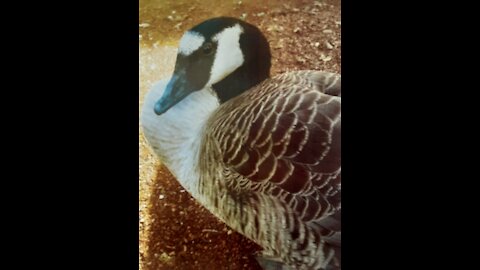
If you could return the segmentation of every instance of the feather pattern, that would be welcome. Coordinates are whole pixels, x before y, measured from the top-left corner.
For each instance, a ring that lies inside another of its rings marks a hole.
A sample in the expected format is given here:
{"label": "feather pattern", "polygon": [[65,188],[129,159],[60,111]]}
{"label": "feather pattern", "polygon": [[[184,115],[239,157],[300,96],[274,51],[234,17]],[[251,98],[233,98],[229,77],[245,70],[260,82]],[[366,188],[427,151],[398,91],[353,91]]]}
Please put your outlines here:
{"label": "feather pattern", "polygon": [[340,269],[341,227],[341,168],[340,164],[341,110],[341,75],[315,71],[300,71],[287,73],[270,78],[271,56],[268,41],[257,27],[235,18],[219,17],[202,22],[185,33],[181,41],[174,72],[170,80],[158,83],[146,97],[141,119],[146,139],[160,158],[188,192],[212,213],[232,228],[258,243],[263,249],[257,261],[267,269]]}
{"label": "feather pattern", "polygon": [[229,225],[263,246],[265,255],[279,258],[295,269],[323,269],[328,266],[339,267],[339,257],[338,250],[340,246],[341,184],[340,146],[341,126],[341,75],[315,71],[299,71],[282,74],[266,80],[257,86],[225,103],[210,117],[205,126],[198,165],[200,194],[204,195],[216,214]]}

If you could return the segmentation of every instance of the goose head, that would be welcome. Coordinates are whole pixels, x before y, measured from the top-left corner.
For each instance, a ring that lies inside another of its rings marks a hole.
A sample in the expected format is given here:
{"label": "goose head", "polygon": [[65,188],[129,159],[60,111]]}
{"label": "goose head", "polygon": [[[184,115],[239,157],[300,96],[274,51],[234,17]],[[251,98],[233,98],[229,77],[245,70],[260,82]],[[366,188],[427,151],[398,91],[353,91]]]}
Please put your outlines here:
{"label": "goose head", "polygon": [[211,93],[217,98],[220,104],[242,93],[269,77],[271,62],[271,57],[268,42],[265,37],[258,28],[239,19],[226,17],[220,17],[207,20],[197,25],[185,32],[180,41],[174,71],[161,97],[154,106],[154,110],[157,115],[161,115],[191,94],[202,89],[212,89]]}

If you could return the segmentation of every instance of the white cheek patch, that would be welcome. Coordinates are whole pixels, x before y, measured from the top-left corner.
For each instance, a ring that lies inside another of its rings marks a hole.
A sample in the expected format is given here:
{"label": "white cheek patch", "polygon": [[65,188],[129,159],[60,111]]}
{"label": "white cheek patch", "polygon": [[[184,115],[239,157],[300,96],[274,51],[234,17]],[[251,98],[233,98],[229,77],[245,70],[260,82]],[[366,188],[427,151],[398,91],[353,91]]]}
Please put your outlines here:
{"label": "white cheek patch", "polygon": [[205,40],[205,38],[200,34],[196,32],[191,31],[187,31],[183,36],[180,41],[178,52],[179,53],[185,56],[189,55],[196,50],[202,45]]}
{"label": "white cheek patch", "polygon": [[218,82],[234,71],[236,69],[242,65],[244,61],[244,57],[240,47],[239,38],[240,40],[240,34],[243,33],[243,28],[239,24],[236,25],[225,29],[213,37],[212,40],[218,43],[214,62],[212,68],[210,72],[210,78],[206,85],[209,86]]}

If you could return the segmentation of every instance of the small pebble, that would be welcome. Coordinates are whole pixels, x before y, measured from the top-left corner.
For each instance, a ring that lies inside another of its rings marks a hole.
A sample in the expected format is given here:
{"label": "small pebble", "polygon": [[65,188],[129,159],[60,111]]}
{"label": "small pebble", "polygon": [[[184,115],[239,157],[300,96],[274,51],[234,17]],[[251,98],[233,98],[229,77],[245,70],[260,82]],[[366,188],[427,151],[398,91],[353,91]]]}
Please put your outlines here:
{"label": "small pebble", "polygon": [[330,50],[334,49],[333,48],[333,47],[327,40],[325,43],[326,48]]}
{"label": "small pebble", "polygon": [[180,30],[181,25],[182,27],[182,22],[178,23],[173,27],[177,30]]}

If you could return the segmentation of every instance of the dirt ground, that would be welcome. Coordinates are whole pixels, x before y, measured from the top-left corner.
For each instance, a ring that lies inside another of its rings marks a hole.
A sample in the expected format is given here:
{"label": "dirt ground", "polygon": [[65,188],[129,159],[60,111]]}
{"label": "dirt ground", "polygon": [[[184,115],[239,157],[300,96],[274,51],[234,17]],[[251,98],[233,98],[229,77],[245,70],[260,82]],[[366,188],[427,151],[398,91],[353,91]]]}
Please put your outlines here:
{"label": "dirt ground", "polygon": [[[178,40],[185,30],[206,19],[217,16],[229,16],[242,18],[260,28],[269,40],[272,53],[272,75],[292,70],[313,69],[340,73],[340,33],[341,29],[340,14],[340,0],[312,1],[281,1],[215,1],[140,0],[139,40],[140,76],[139,86],[140,104],[139,112],[143,102],[143,98],[153,83],[170,75],[173,70]],[[156,269],[242,269],[261,270],[252,254],[261,248],[217,220],[213,215],[196,203],[152,153],[146,144],[139,124],[140,143],[139,148],[139,187],[140,197],[139,220],[139,250],[140,262],[139,269],[151,270]]]}

